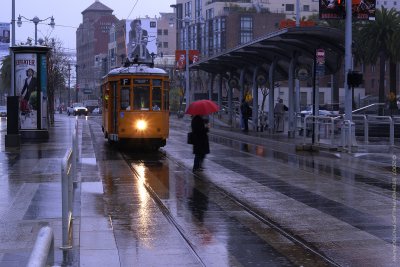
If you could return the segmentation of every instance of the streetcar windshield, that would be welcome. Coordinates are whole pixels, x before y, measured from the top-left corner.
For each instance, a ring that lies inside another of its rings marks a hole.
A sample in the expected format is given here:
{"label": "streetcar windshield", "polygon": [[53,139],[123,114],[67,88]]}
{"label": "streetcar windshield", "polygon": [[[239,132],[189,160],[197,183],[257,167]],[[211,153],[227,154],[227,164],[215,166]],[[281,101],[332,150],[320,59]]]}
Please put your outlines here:
{"label": "streetcar windshield", "polygon": [[134,99],[134,110],[149,110],[150,104],[150,90],[149,86],[135,86],[134,89],[133,97]]}

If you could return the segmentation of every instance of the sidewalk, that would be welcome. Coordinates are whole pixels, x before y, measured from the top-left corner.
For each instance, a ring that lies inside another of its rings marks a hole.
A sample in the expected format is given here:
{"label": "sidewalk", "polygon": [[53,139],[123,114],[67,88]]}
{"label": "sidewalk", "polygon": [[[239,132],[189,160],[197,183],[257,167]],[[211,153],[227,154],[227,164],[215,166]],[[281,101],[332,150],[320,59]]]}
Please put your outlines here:
{"label": "sidewalk", "polygon": [[55,123],[49,130],[49,141],[23,141],[19,149],[11,148],[5,148],[4,139],[6,132],[6,120],[1,120],[0,184],[0,267],[18,267],[26,265],[38,233],[41,227],[49,225],[53,230],[55,239],[55,265],[61,266],[65,259],[67,266],[119,266],[118,255],[111,227],[103,211],[99,208],[103,203],[103,188],[101,178],[97,168],[89,131],[88,129],[82,129],[82,123],[79,123],[80,164],[78,164],[78,181],[74,183],[74,196],[73,247],[63,260],[63,252],[59,249],[62,245],[61,200],[61,161],[67,151],[72,145],[72,135],[74,128],[75,118],[56,114]]}

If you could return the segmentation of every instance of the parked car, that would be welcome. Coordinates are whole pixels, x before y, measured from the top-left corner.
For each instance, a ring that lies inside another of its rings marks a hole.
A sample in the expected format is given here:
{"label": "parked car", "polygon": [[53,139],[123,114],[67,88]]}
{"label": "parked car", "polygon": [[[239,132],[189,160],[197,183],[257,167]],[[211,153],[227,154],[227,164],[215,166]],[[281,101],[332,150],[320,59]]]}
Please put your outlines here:
{"label": "parked car", "polygon": [[6,117],[7,115],[7,107],[5,106],[0,106],[0,117]]}
{"label": "parked car", "polygon": [[88,109],[85,107],[84,107],[82,103],[73,103],[72,106],[68,107],[67,110],[67,114],[69,117],[72,113],[73,116],[79,115],[83,115],[87,116],[88,114]]}
{"label": "parked car", "polygon": [[102,114],[102,112],[101,108],[97,107],[98,108],[93,109],[92,114]]}
{"label": "parked car", "polygon": [[[334,116],[339,114],[339,112],[337,111],[331,111],[324,109],[320,105],[319,112],[319,116]],[[308,115],[312,115],[313,113],[313,105],[311,105],[306,108],[306,109],[301,111],[300,113],[302,117],[304,117]]]}

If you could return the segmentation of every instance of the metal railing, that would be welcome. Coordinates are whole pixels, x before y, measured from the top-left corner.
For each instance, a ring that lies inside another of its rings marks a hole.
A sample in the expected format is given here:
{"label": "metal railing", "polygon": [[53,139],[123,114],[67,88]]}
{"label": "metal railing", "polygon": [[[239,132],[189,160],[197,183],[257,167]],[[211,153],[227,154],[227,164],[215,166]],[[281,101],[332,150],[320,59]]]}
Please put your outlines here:
{"label": "metal railing", "polygon": [[[324,137],[329,140],[329,145],[334,146],[338,145],[335,142],[339,138],[336,138],[335,133],[343,133],[341,136],[339,145],[343,147],[349,146],[354,143],[352,139],[354,134],[349,134],[356,131],[356,126],[361,124],[363,131],[363,141],[365,145],[370,145],[370,129],[371,125],[389,125],[389,145],[394,147],[395,135],[395,124],[400,124],[400,117],[368,115],[358,115],[352,114],[352,121],[348,120],[344,120],[342,116],[331,117],[327,116],[315,116],[309,115],[305,117],[298,127],[302,131],[303,137],[303,144],[307,143],[306,142],[307,133],[312,131],[314,129],[313,133],[317,144],[319,143],[320,137]],[[324,135],[321,135],[321,128]]]}
{"label": "metal railing", "polygon": [[53,266],[54,264],[54,236],[52,228],[47,226],[41,228],[36,239],[35,244],[27,264],[27,267],[32,267]]}
{"label": "metal railing", "polygon": [[326,139],[330,140],[330,145],[334,145],[335,120],[335,118],[334,117],[324,116],[317,116],[309,115],[304,118],[303,124],[301,128],[303,136],[303,144],[307,143],[306,142],[307,133],[308,131],[309,133],[314,126],[314,133],[313,133],[316,140],[316,143],[319,143],[320,138],[322,134]]}
{"label": "metal railing", "polygon": [[[382,116],[368,115],[367,118],[368,128],[370,124],[376,124],[380,125],[385,124],[389,124],[389,142],[390,146],[393,146],[394,144],[394,121],[392,117],[390,116]],[[368,142],[368,130],[367,131],[366,142],[367,144]]]}
{"label": "metal railing", "polygon": [[72,248],[72,233],[73,205],[73,181],[76,180],[77,167],[78,155],[78,121],[76,121],[72,138],[72,148],[68,149],[61,163],[61,171],[62,179],[61,183],[62,187],[62,244],[61,249],[68,249]]}

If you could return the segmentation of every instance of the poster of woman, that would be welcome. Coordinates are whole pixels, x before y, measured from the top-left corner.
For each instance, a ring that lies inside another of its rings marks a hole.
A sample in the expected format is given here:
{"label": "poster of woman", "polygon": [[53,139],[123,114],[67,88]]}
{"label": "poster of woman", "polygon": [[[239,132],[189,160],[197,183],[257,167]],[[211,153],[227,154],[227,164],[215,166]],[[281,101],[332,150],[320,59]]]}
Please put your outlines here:
{"label": "poster of woman", "polygon": [[26,53],[22,54],[15,54],[15,78],[17,95],[21,96],[19,100],[20,102],[19,112],[20,120],[20,129],[37,129],[37,71],[37,58],[36,54]]}

